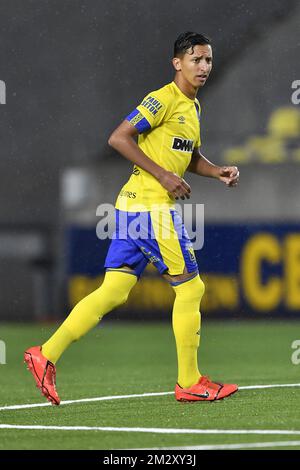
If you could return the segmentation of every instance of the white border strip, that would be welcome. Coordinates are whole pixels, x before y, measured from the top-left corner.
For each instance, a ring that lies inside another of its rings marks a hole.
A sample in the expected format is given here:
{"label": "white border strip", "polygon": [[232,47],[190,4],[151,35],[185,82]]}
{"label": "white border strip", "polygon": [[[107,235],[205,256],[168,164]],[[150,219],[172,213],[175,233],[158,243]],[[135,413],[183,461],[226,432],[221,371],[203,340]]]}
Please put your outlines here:
{"label": "white border strip", "polygon": [[[127,395],[106,396],[100,397],[88,398],[73,400],[66,400],[61,402],[60,405],[66,405],[78,403],[89,403],[93,402],[114,400],[123,399],[139,398],[155,396],[162,396],[175,394],[172,390],[171,392],[161,392],[147,393]],[[41,403],[37,403],[20,405],[12,405],[4,406],[0,407],[0,411],[11,410],[28,409],[40,407],[53,406],[48,402]],[[262,389],[274,388],[283,387],[300,387],[300,382],[295,384],[277,384],[263,385],[243,386],[239,387],[239,390]]]}

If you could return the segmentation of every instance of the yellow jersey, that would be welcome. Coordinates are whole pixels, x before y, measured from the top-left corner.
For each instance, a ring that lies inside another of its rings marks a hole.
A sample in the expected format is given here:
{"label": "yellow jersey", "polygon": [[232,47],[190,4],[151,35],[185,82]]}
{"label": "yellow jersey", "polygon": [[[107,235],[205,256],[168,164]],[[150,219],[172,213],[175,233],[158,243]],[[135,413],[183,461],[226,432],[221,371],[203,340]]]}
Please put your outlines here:
{"label": "yellow jersey", "polygon": [[[190,162],[194,148],[200,147],[200,105],[198,100],[189,99],[178,87],[174,81],[148,94],[131,114],[126,118],[139,131],[138,142],[139,148],[151,159],[163,168],[176,174],[182,178]],[[149,173],[135,164],[131,177],[121,190],[116,202],[116,208],[125,211],[150,211],[154,205],[166,205],[170,207],[174,207],[174,199],[162,185]]]}

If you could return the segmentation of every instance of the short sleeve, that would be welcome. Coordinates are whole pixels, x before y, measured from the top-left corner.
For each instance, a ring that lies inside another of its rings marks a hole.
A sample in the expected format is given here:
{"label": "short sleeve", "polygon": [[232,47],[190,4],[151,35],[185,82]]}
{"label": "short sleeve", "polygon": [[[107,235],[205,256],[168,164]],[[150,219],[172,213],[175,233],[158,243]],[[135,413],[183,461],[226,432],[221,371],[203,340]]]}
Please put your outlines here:
{"label": "short sleeve", "polygon": [[160,90],[157,90],[148,94],[142,101],[126,118],[133,126],[135,126],[139,133],[143,133],[160,125],[163,121],[166,115],[169,100],[164,97]]}

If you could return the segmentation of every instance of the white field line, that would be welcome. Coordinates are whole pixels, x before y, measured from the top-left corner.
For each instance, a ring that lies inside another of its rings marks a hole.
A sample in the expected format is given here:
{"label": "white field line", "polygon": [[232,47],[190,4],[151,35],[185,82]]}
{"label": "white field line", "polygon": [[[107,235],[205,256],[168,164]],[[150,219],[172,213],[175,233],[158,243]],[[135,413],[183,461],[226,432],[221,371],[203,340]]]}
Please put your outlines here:
{"label": "white field line", "polygon": [[41,425],[22,425],[0,424],[0,429],[36,430],[81,431],[94,431],[117,432],[132,432],[143,433],[166,434],[184,434],[227,435],[242,435],[240,434],[249,435],[300,435],[300,430],[266,430],[240,429],[236,430],[232,429],[191,429],[169,428],[157,428],[123,427],[111,427],[89,426],[57,426],[51,425],[47,426]]}
{"label": "white field line", "polygon": [[[114,400],[123,399],[139,398],[155,396],[171,395],[175,393],[172,391],[169,392],[158,392],[137,394],[125,395],[106,396],[89,398],[80,399],[74,400],[69,400],[61,401],[60,406],[72,404],[77,403],[88,403],[93,402]],[[10,410],[27,409],[40,407],[53,406],[48,402],[42,402],[44,403],[39,403],[19,405],[12,405],[4,406],[0,407],[0,411]],[[284,387],[300,387],[300,382],[295,384],[281,384],[261,385],[241,386],[238,390],[261,389],[273,388]]]}
{"label": "white field line", "polygon": [[300,383],[295,383],[297,384],[275,384],[265,385],[261,385],[245,386],[239,387],[239,390],[243,390],[258,389],[277,388],[285,387],[283,388],[290,387],[300,387]]}
{"label": "white field line", "polygon": [[260,442],[250,443],[228,444],[205,445],[192,446],[170,447],[162,447],[142,449],[129,449],[132,450],[217,450],[244,449],[251,448],[249,449],[260,448],[281,447],[296,446],[300,446],[300,441],[275,441],[271,442]]}
{"label": "white field line", "polygon": [[[74,400],[69,400],[61,401],[60,405],[67,405],[77,403],[92,402],[105,401],[121,399],[139,398],[142,397],[160,396],[173,394],[175,392],[156,392],[152,393],[147,393],[127,395],[104,396],[102,397],[87,398]],[[22,409],[39,407],[52,406],[50,402],[42,403],[31,404],[19,405],[12,405],[0,407],[0,411]]]}

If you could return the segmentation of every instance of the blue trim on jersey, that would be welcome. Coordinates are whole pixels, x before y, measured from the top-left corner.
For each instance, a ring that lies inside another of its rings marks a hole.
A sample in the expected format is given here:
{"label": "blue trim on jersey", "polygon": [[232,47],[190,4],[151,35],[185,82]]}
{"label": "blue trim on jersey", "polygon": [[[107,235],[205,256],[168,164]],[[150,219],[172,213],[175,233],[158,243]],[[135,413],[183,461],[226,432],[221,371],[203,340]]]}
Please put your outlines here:
{"label": "blue trim on jersey", "polygon": [[[134,123],[134,127],[139,131],[137,132],[141,133],[145,132],[151,129],[151,126],[147,119],[144,116],[142,119],[135,124]],[[139,110],[136,109],[130,113],[125,119],[129,121],[129,122],[140,113],[141,114]]]}
{"label": "blue trim on jersey", "polygon": [[136,109],[135,109],[125,118],[129,121],[131,120],[140,112]]}

